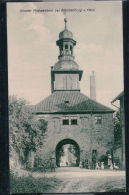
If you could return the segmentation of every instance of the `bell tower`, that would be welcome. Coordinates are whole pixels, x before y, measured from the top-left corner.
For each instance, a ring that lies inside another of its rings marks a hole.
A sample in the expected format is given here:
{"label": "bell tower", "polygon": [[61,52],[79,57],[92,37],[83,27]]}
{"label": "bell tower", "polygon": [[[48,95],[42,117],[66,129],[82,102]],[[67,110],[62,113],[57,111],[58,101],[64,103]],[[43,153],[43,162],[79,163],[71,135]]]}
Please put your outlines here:
{"label": "bell tower", "polygon": [[59,48],[59,54],[58,59],[61,60],[65,59],[74,60],[73,51],[74,46],[76,45],[76,41],[74,39],[73,41],[73,36],[72,32],[68,31],[67,26],[67,20],[66,18],[64,19],[65,25],[64,31],[60,32],[59,36],[59,40],[56,43]]}
{"label": "bell tower", "polygon": [[64,19],[65,25],[64,30],[59,33],[59,40],[56,41],[56,45],[59,47],[59,51],[58,62],[52,67],[51,68],[51,89],[52,93],[55,91],[80,91],[80,87],[79,82],[81,79],[83,71],[79,70],[79,66],[74,60],[74,53],[73,51],[76,44],[76,42],[73,38],[73,33],[67,29],[67,20],[66,18]]}

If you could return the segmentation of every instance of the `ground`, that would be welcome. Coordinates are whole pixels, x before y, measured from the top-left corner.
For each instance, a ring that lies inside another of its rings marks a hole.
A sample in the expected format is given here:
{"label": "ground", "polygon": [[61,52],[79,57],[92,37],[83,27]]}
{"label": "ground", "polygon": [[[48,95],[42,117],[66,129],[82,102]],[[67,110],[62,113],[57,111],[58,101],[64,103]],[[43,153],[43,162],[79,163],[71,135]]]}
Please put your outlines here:
{"label": "ground", "polygon": [[[82,169],[78,167],[60,167],[62,168],[57,168],[55,173],[45,173],[45,175],[47,177],[55,177],[61,180],[63,180],[62,181],[59,187],[54,190],[53,188],[52,192],[57,193],[65,193],[84,192],[95,192],[114,191],[124,191],[125,189],[125,173],[124,171],[106,170],[92,170]],[[44,173],[33,173],[33,177],[42,177],[44,174]]]}

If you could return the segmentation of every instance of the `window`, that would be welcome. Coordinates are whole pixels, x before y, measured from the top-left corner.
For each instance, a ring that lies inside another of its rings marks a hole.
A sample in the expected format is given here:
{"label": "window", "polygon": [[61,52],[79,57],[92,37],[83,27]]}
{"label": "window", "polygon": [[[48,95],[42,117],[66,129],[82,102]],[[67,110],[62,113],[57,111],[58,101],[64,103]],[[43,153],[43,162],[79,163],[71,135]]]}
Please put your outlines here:
{"label": "window", "polygon": [[82,116],[80,117],[81,121],[81,125],[82,129],[87,129],[89,126],[89,118],[86,116]]}
{"label": "window", "polygon": [[56,130],[60,129],[60,118],[58,117],[54,117],[52,118],[53,124],[54,129],[58,129]]}
{"label": "window", "polygon": [[71,125],[77,125],[77,119],[72,119],[71,121]]}
{"label": "window", "polygon": [[95,119],[95,124],[102,124],[102,116],[96,116]]}
{"label": "window", "polygon": [[71,117],[71,125],[77,125],[77,117]]}
{"label": "window", "polygon": [[65,53],[68,54],[69,50],[68,49],[68,45],[65,45]]}
{"label": "window", "polygon": [[65,117],[63,117],[62,124],[65,125],[77,125],[77,117],[74,117],[74,116],[70,118],[71,120],[70,119],[71,122],[69,124],[69,117],[67,116]]}
{"label": "window", "polygon": [[69,118],[68,117],[64,117],[62,121],[63,125],[69,125]]}
{"label": "window", "polygon": [[68,49],[68,45],[65,45],[65,49]]}
{"label": "window", "polygon": [[70,54],[73,55],[73,49],[71,45],[70,48]]}
{"label": "window", "polygon": [[69,125],[69,120],[67,119],[63,119],[63,125]]}

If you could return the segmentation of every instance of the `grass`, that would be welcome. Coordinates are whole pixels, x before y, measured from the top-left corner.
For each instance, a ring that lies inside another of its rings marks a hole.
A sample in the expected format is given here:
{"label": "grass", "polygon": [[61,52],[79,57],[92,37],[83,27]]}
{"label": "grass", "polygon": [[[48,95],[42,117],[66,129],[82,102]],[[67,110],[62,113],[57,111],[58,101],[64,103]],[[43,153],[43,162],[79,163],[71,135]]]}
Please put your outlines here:
{"label": "grass", "polygon": [[101,188],[100,185],[98,189],[97,187],[97,191],[101,190],[102,193],[102,191],[105,192],[125,192],[126,191],[125,182],[122,180],[118,180],[114,181],[106,182],[105,184],[101,185]]}
{"label": "grass", "polygon": [[60,185],[61,181],[58,179],[54,177],[49,178],[45,177],[39,178],[35,178],[31,176],[25,176],[19,177],[13,174],[11,174],[10,177],[10,192],[13,193],[48,193],[53,191],[53,189],[55,189]]}
{"label": "grass", "polygon": [[121,184],[122,185],[117,186],[119,185],[115,186],[112,186],[110,183],[110,185],[108,184],[105,189],[106,189],[107,192],[125,192],[126,190],[125,186]]}

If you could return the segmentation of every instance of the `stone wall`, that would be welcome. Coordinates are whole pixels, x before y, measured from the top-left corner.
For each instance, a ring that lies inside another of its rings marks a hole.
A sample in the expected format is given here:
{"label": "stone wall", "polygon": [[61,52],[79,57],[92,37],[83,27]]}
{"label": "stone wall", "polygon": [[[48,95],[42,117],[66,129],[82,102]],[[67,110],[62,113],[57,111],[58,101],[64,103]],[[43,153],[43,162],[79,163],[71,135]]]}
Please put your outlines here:
{"label": "stone wall", "polygon": [[[89,159],[91,159],[92,151],[93,150],[97,150],[98,158],[112,148],[114,137],[113,121],[112,114],[108,113],[103,114],[102,113],[98,114],[63,114],[37,115],[35,116],[37,120],[41,118],[42,118],[48,121],[48,126],[47,133],[42,151],[42,156],[44,156],[47,154],[51,154],[51,153],[55,154],[56,147],[59,142],[65,139],[71,139],[73,140],[79,145],[80,149],[80,155],[83,155],[84,152],[88,153],[87,154]],[[96,117],[102,117],[102,123],[100,124],[96,124],[95,116]],[[69,119],[70,124],[68,125],[63,125],[62,120],[65,118]],[[71,125],[71,119],[73,118],[77,118],[77,125]]]}

